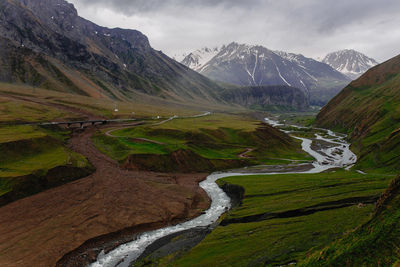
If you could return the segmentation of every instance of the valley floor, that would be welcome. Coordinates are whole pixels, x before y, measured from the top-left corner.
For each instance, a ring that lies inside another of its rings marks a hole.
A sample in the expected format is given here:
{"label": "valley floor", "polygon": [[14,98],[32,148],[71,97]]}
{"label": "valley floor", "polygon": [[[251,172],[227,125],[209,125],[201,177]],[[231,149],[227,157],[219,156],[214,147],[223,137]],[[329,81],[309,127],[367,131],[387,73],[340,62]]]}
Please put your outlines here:
{"label": "valley floor", "polygon": [[[15,190],[18,201],[13,199],[0,206],[0,266],[84,266],[95,259],[103,249],[108,251],[135,238],[140,233],[178,223],[196,217],[209,207],[209,198],[198,185],[211,171],[263,164],[262,168],[248,167],[247,172],[283,172],[291,168],[296,171],[310,169],[311,156],[302,153],[300,141],[289,138],[286,134],[256,120],[247,114],[215,114],[205,117],[189,118],[202,112],[185,110],[181,119],[167,120],[173,114],[168,108],[156,110],[165,119],[157,119],[149,110],[137,117],[151,118],[144,124],[138,121],[129,125],[100,126],[86,129],[76,129],[71,136],[69,130],[48,128],[31,125],[16,125],[16,118],[26,117],[28,122],[73,119],[115,117],[109,105],[94,101],[90,107],[82,109],[80,100],[66,101],[67,96],[39,91],[39,98],[17,91],[10,95],[6,92],[0,94],[0,146],[8,159],[0,158],[0,198]],[[204,266],[281,265],[299,262],[310,255],[315,255],[325,246],[369,220],[373,211],[375,202],[394,176],[390,174],[334,170],[318,174],[301,174],[223,178],[221,186],[237,186],[244,189],[241,205],[232,210],[221,219],[221,225],[209,234],[209,229],[197,229],[174,235],[159,241],[135,264],[141,266]],[[45,173],[50,171],[60,184],[36,188],[40,191],[22,192],[23,178],[29,177],[33,183],[40,184]],[[63,181],[65,166],[90,170],[92,174],[81,180],[78,175]],[[296,131],[297,136],[314,138],[316,131],[289,127],[284,130]],[[321,138],[313,143],[313,149],[323,153],[327,144]],[[300,117],[288,114],[288,120],[312,123],[312,116]],[[125,105],[123,115],[133,115],[129,105]]]}

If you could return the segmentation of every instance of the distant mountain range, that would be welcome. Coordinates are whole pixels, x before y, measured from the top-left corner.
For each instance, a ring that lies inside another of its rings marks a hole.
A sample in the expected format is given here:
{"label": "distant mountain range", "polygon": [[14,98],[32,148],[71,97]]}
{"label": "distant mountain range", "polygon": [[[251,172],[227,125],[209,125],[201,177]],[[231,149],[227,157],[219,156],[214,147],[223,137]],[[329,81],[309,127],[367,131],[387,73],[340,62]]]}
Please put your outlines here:
{"label": "distant mountain range", "polygon": [[357,78],[370,68],[378,64],[374,59],[370,58],[359,52],[352,50],[344,50],[328,54],[321,62],[304,56],[300,54],[289,53],[281,51],[273,51],[261,46],[234,43],[212,48],[202,48],[185,55],[181,61],[182,64],[214,80],[244,86],[286,85],[300,88],[310,95],[312,104],[323,105],[339,92],[349,81]]}
{"label": "distant mountain range", "polygon": [[359,77],[372,67],[378,65],[377,61],[371,58],[370,58],[363,54],[354,50],[347,49],[328,54],[322,61],[324,63],[328,64],[328,65],[352,79],[355,79]]}
{"label": "distant mountain range", "polygon": [[300,89],[310,96],[312,104],[316,104],[323,105],[339,92],[343,87],[349,83],[350,79],[346,76],[326,64],[304,56],[303,55],[270,50],[262,46],[249,45],[233,42],[227,45],[211,49],[205,48],[197,50],[187,55],[181,62],[181,63],[214,80],[227,83],[243,86],[259,86],[282,85],[295,87]]}

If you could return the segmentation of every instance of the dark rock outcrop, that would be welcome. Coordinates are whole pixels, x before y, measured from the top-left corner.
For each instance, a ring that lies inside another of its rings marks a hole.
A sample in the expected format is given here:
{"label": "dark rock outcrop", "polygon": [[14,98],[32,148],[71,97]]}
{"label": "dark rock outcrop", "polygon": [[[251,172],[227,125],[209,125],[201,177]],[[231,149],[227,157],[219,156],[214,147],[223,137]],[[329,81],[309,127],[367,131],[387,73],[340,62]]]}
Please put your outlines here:
{"label": "dark rock outcrop", "polygon": [[224,100],[231,103],[236,103],[243,106],[266,110],[274,110],[278,109],[289,110],[306,110],[309,106],[309,98],[303,90],[287,86],[259,86],[257,87],[248,87],[226,90],[221,95]]}
{"label": "dark rock outcrop", "polygon": [[222,183],[224,184],[220,185],[221,189],[228,195],[231,200],[232,209],[233,208],[240,206],[242,203],[243,197],[244,199],[245,189],[241,186],[237,185],[228,183]]}

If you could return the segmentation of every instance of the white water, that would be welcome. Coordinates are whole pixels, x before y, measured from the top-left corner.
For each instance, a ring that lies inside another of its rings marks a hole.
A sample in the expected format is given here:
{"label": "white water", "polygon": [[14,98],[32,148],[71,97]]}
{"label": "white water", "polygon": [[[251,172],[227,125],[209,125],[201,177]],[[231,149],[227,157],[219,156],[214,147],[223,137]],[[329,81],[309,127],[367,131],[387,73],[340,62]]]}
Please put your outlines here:
{"label": "white water", "polygon": [[265,122],[274,127],[278,126],[282,126],[285,124],[282,124],[274,120],[267,118],[263,119],[265,120]]}
{"label": "white water", "polygon": [[[231,176],[260,175],[285,174],[286,173],[234,173],[227,172],[223,173],[214,173],[208,176],[206,180],[200,183],[200,187],[206,191],[211,200],[211,207],[202,215],[189,221],[179,224],[140,234],[136,240],[120,246],[106,254],[102,251],[98,256],[97,261],[89,265],[92,267],[128,267],[130,263],[138,258],[150,244],[163,237],[171,234],[197,227],[203,227],[208,226],[217,221],[219,217],[231,207],[230,199],[225,193],[215,182],[219,179]],[[349,146],[341,137],[329,130],[326,130],[328,135],[333,139],[323,137],[317,134],[316,139],[327,141],[337,146],[335,146],[323,150],[325,155],[319,153],[311,149],[312,139],[294,137],[302,141],[302,149],[314,157],[313,168],[307,171],[297,172],[286,172],[289,173],[318,173],[333,168],[341,167],[342,168],[351,167],[357,160],[356,155],[350,151]],[[273,126],[280,126],[281,124],[266,117],[265,121]]]}

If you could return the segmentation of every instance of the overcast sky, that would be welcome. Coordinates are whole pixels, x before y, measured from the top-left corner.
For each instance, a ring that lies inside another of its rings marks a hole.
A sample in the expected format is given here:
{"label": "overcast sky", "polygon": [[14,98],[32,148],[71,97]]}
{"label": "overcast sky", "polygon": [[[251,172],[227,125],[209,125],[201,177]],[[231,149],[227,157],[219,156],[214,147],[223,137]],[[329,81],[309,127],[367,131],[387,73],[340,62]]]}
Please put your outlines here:
{"label": "overcast sky", "polygon": [[298,53],[315,58],[323,56],[327,53],[342,49],[349,48],[357,50],[381,62],[394,56],[400,54],[400,0],[395,0],[67,0],[75,4],[79,15],[102,26],[127,28],[139,30],[148,37],[152,46],[170,56],[187,52],[206,46],[211,47],[232,42],[262,45],[270,49]]}

